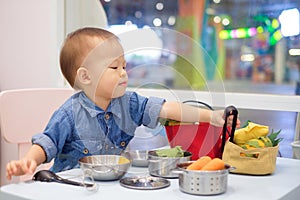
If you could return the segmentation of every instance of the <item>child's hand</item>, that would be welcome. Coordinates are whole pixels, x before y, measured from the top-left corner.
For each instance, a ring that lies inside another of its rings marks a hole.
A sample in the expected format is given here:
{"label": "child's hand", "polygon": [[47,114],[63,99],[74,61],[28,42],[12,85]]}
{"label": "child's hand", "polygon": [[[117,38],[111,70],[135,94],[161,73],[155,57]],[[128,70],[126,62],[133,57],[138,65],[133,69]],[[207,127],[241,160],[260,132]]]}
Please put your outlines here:
{"label": "child's hand", "polygon": [[[233,119],[234,116],[232,115],[230,115],[227,120],[227,126],[228,126],[232,127]],[[236,128],[240,128],[241,123],[239,119],[237,117]]]}
{"label": "child's hand", "polygon": [[23,159],[15,161],[15,160],[8,163],[6,167],[6,178],[9,180],[11,180],[12,176],[19,176],[27,174],[33,174],[36,169],[37,165],[36,161],[32,159],[28,159],[24,158]]}
{"label": "child's hand", "polygon": [[[222,127],[223,126],[225,122],[224,117],[224,110],[215,110],[217,111],[212,111],[211,119],[210,124],[218,127]],[[233,115],[230,115],[227,120],[227,126],[232,126],[233,119]],[[240,126],[240,121],[241,120],[237,119],[236,126],[236,128],[239,128]]]}
{"label": "child's hand", "polygon": [[214,126],[220,127],[224,127],[223,126],[225,122],[224,118],[223,120],[224,114],[224,110],[214,110],[216,111],[212,111],[210,124]]}

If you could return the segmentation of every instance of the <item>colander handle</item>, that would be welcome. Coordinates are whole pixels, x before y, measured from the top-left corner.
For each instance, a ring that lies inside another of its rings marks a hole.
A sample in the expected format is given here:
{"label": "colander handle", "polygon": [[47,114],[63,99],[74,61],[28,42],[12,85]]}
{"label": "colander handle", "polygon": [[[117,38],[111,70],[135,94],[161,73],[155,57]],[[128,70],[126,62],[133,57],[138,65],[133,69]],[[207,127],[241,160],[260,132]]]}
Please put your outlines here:
{"label": "colander handle", "polygon": [[229,116],[232,115],[233,115],[233,120],[231,129],[231,133],[228,135],[230,136],[229,141],[232,142],[233,142],[234,134],[236,127],[237,119],[238,115],[238,111],[235,107],[231,105],[231,106],[226,107],[224,112],[225,118],[225,122],[223,126],[222,135],[222,144],[221,148],[222,152],[223,152],[226,141],[227,127],[227,121]]}

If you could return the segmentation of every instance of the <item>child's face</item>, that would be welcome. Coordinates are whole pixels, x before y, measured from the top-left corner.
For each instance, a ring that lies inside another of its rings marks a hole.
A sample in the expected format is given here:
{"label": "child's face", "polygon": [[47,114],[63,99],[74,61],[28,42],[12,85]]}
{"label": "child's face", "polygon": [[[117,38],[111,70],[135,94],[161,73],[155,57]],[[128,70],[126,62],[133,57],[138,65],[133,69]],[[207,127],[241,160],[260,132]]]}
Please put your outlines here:
{"label": "child's face", "polygon": [[128,82],[128,78],[126,70],[126,62],[124,58],[124,56],[121,56],[117,58],[110,64],[108,66],[103,72],[101,76],[99,78],[97,87],[96,91],[96,95],[99,95],[105,98],[116,98],[121,96],[124,95]]}
{"label": "child's face", "polygon": [[94,89],[95,99],[103,98],[106,99],[116,98],[124,95],[126,88],[127,88],[128,78],[126,71],[126,61],[124,55],[123,48],[117,40],[114,39],[103,42],[94,49],[92,53],[90,53],[84,65],[87,65],[90,72],[92,84],[91,85]]}

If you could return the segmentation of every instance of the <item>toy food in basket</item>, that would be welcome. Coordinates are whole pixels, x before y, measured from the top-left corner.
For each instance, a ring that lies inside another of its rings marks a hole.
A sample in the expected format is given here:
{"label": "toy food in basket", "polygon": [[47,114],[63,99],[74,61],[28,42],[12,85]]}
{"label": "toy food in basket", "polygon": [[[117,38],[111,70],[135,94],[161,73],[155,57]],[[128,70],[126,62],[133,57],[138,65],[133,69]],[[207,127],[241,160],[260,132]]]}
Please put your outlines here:
{"label": "toy food in basket", "polygon": [[268,126],[258,124],[248,121],[244,127],[239,129],[235,131],[233,142],[227,141],[224,150],[222,157],[223,161],[228,164],[236,168],[233,173],[260,175],[272,174],[276,168],[276,160],[278,153],[279,143],[283,138],[277,138],[280,132],[280,130],[274,133],[273,129],[270,133]]}

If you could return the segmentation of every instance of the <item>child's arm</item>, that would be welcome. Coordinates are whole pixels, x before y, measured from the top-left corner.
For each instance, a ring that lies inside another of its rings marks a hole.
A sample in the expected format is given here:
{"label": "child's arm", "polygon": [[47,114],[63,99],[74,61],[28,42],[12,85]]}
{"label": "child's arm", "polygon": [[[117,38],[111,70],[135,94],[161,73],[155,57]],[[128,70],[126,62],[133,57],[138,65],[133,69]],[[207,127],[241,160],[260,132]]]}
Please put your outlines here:
{"label": "child's arm", "polygon": [[[208,122],[213,125],[220,127],[224,125],[224,110],[219,110],[213,111],[188,105],[177,102],[165,102],[162,107],[160,114],[160,117],[163,118],[167,119],[171,119],[184,122]],[[230,122],[231,120],[232,116],[229,120]]]}
{"label": "child's arm", "polygon": [[42,163],[46,160],[46,156],[44,151],[43,148],[38,145],[33,144],[27,153],[22,159],[18,160],[14,160],[8,163],[6,167],[6,176],[8,180],[11,180],[12,176],[20,176],[26,174],[31,174],[35,171],[36,167]]}

